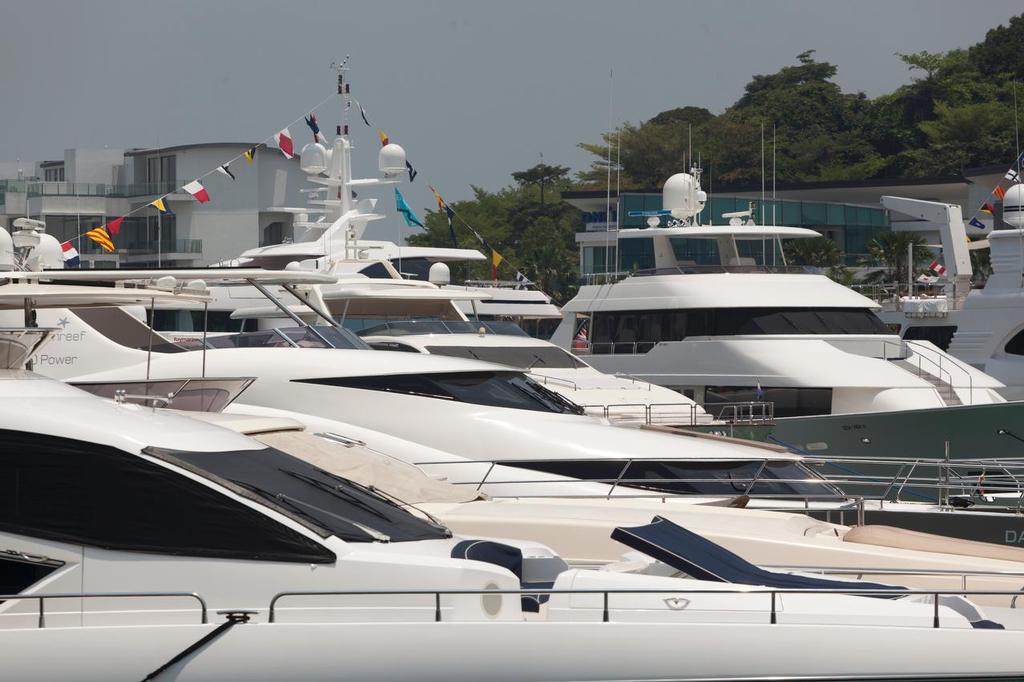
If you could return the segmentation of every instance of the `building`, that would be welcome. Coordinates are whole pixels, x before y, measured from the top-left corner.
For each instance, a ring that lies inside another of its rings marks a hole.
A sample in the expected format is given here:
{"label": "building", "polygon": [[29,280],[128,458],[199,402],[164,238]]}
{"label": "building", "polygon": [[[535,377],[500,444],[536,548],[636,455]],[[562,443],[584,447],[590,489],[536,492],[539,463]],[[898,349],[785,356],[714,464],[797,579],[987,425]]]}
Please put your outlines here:
{"label": "building", "polygon": [[[962,175],[924,178],[778,184],[775,189],[775,201],[771,200],[772,189],[769,182],[766,186],[766,200],[762,202],[762,185],[714,185],[704,178],[704,189],[708,191],[709,199],[700,216],[700,224],[721,223],[723,214],[752,208],[758,224],[773,224],[814,229],[837,244],[847,265],[857,265],[866,254],[866,245],[881,232],[891,229],[920,231],[929,244],[939,244],[938,226],[891,214],[880,205],[881,196],[891,195],[961,205],[965,220],[969,220],[982,203],[991,200],[990,193],[1006,172],[1008,166],[991,166],[965,170]],[[630,216],[630,212],[658,210],[662,208],[660,187],[641,190],[611,191],[611,220],[607,210],[608,194],[606,190],[564,192],[562,197],[583,212],[583,229],[587,231],[603,231],[611,227],[635,228],[645,226],[645,218]],[[1002,228],[1001,203],[993,202],[996,209],[992,218],[985,218],[997,229]],[[594,266],[600,271],[602,263]]]}
{"label": "building", "polygon": [[[202,205],[179,188],[185,183],[240,155],[254,143],[204,143],[151,149],[67,149],[63,159],[36,163],[0,163],[0,225],[8,227],[17,216],[45,220],[47,231],[61,241],[74,240],[85,267],[183,267],[204,265],[233,257],[248,248],[281,242],[291,237],[292,215],[280,207],[306,205],[300,189],[307,183],[296,158],[286,159],[279,151],[261,147],[250,165],[240,158],[229,166],[236,179],[217,173],[203,178],[212,200]],[[81,233],[135,210],[114,239],[118,250],[108,255]],[[148,203],[170,191],[166,200],[170,213],[162,215]]]}

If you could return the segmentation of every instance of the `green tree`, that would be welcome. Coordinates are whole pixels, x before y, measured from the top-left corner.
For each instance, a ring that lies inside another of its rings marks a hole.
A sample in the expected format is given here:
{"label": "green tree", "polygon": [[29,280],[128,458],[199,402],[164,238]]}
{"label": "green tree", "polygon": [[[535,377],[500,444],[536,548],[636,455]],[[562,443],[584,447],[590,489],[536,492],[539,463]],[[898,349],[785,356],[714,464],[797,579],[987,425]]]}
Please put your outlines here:
{"label": "green tree", "polygon": [[564,166],[553,166],[541,163],[525,171],[515,172],[511,174],[514,180],[521,186],[539,186],[540,192],[540,204],[544,205],[545,191],[545,185],[557,185],[564,186],[568,182],[567,177],[571,168]]}
{"label": "green tree", "polygon": [[912,261],[911,277],[918,272],[918,265],[931,260],[933,256],[924,238],[916,232],[896,231],[888,231],[883,233],[867,244],[868,257],[864,260],[863,265],[872,266],[879,266],[883,268],[872,276],[867,277],[864,281],[881,281],[885,283],[894,283],[901,287],[908,279],[908,265]]}
{"label": "green tree", "polygon": [[804,265],[822,268],[834,267],[840,265],[840,251],[837,245],[831,240],[825,237],[804,239],[790,239],[783,244],[787,262],[791,265]]}

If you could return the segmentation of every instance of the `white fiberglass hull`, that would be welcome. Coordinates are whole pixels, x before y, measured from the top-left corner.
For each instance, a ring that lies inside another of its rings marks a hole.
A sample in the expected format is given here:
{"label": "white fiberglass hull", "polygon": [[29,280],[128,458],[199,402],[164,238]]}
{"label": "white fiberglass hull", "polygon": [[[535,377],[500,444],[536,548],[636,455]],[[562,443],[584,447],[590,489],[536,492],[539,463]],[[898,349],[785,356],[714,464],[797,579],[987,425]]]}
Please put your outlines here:
{"label": "white fiberglass hull", "polygon": [[[159,676],[179,681],[382,680],[493,681],[761,679],[778,676],[857,679],[897,676],[917,680],[1010,676],[1022,670],[1018,654],[1024,644],[1024,633],[1012,631],[814,625],[579,623],[430,623],[276,624],[240,624]],[[4,678],[26,682],[60,679],[102,682],[141,679],[213,629],[214,625],[29,629],[0,632],[0,651],[4,651]]]}

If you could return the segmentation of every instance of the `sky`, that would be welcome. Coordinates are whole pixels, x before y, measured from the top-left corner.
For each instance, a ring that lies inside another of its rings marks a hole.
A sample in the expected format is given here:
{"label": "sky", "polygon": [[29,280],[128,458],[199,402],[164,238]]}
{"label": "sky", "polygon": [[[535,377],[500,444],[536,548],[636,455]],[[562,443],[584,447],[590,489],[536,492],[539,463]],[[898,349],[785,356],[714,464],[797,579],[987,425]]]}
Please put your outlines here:
{"label": "sky", "polygon": [[[372,124],[404,146],[413,165],[451,201],[470,197],[473,185],[494,190],[511,183],[510,173],[543,161],[580,170],[589,164],[590,156],[575,146],[624,121],[639,122],[669,108],[693,104],[718,112],[737,100],[752,74],[774,72],[808,49],[838,66],[837,82],[846,90],[876,96],[909,81],[910,74],[894,53],[966,47],[982,39],[986,31],[1024,9],[1020,1],[906,0],[644,1],[626,0],[384,1],[136,0],[110,1],[3,0],[0,15],[0,92],[3,96],[0,160],[61,158],[65,147],[141,147],[215,141],[259,141],[302,116],[335,90],[330,64],[350,54],[352,93],[364,106]],[[361,175],[375,174],[376,131],[351,120]],[[342,115],[337,97],[316,111],[328,133]],[[431,205],[429,192],[420,181],[409,200],[416,207]],[[301,145],[310,135],[301,120],[290,128]]]}

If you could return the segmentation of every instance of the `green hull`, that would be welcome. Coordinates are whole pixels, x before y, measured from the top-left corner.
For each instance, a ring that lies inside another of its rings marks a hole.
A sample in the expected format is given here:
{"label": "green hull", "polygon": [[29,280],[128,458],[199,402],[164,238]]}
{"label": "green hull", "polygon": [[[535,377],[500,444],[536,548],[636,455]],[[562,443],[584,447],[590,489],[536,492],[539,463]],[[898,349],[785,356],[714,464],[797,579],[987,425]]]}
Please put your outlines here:
{"label": "green hull", "polygon": [[947,441],[951,458],[958,459],[1012,457],[1024,457],[1024,401],[970,406],[960,406],[891,412],[834,415],[778,419],[770,429],[764,439],[795,448],[808,454],[855,457],[939,459],[945,457]]}

